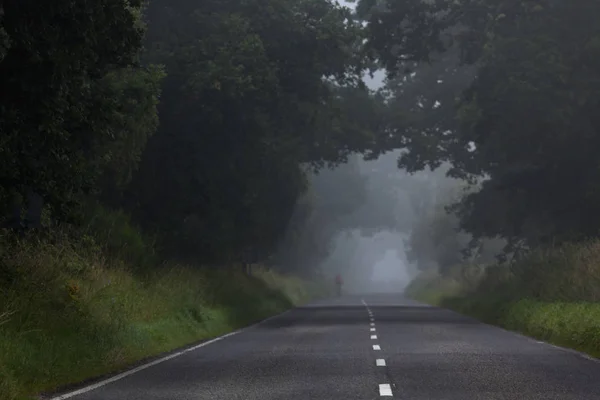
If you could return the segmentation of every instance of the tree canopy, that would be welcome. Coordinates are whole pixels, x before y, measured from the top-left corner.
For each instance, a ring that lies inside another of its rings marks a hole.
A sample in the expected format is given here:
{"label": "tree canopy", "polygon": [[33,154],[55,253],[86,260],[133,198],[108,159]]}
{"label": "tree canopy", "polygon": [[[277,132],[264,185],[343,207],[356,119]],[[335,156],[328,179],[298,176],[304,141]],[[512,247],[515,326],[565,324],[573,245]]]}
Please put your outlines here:
{"label": "tree canopy", "polygon": [[[452,208],[462,228],[477,238],[498,236],[537,245],[598,235],[600,220],[597,149],[599,143],[600,33],[594,22],[600,17],[600,4],[594,0],[434,0],[360,0],[355,12],[330,0],[165,1],[101,0],[95,2],[4,0],[0,2],[0,204],[4,215],[17,197],[41,196],[54,221],[76,221],[83,203],[91,199],[126,211],[147,231],[156,234],[162,251],[169,256],[209,263],[238,261],[249,248],[264,259],[291,243],[286,232],[320,218],[329,228],[320,233],[326,242],[340,226],[333,210],[353,217],[345,220],[372,229],[408,224],[409,219],[381,202],[394,196],[395,177],[386,177],[366,184],[353,163],[357,155],[372,160],[389,151],[402,149],[399,166],[411,173],[449,163],[449,175],[480,185]],[[307,187],[320,185],[310,174],[343,164],[336,191],[352,188],[347,197],[311,199]],[[363,73],[379,65],[388,71],[385,87],[375,92],[364,87]],[[328,245],[306,237],[296,244],[319,255]],[[383,195],[377,200],[365,195],[365,185],[375,185]],[[380,210],[378,214],[360,212],[366,203]]]}
{"label": "tree canopy", "polygon": [[375,101],[360,79],[367,59],[362,52],[363,28],[348,9],[328,0],[161,1],[150,2],[101,0],[93,5],[56,0],[34,7],[32,2],[6,0],[0,3],[0,151],[4,160],[0,169],[0,195],[3,212],[10,208],[12,196],[28,197],[32,191],[43,198],[55,221],[74,221],[86,200],[96,199],[111,207],[125,209],[146,231],[155,233],[164,255],[206,263],[237,262],[249,248],[264,258],[275,251],[301,197],[308,187],[307,173],[346,162],[353,155],[375,147],[380,126],[385,123],[383,103]]}
{"label": "tree canopy", "polygon": [[116,182],[124,182],[135,167],[135,162],[156,122],[155,112],[161,71],[152,67],[138,68],[136,62],[144,31],[139,19],[140,1],[102,0],[92,4],[55,0],[43,2],[5,0],[0,5],[0,150],[2,161],[0,168],[0,185],[5,193],[25,194],[30,187],[44,197],[53,210],[64,215],[69,205],[76,201],[80,194],[94,189],[99,176],[105,171],[112,173]]}
{"label": "tree canopy", "polygon": [[[429,56],[421,58],[432,63],[417,65],[415,79],[419,78],[421,69],[435,71],[438,76],[446,75],[455,84],[455,89],[446,89],[421,102],[427,109],[434,100],[441,102],[440,110],[429,114],[424,120],[418,119],[408,128],[401,125],[391,131],[396,142],[407,148],[407,155],[400,160],[400,165],[412,172],[447,161],[451,163],[450,175],[474,182],[483,180],[480,190],[470,194],[454,209],[460,217],[462,227],[478,237],[499,235],[512,240],[525,239],[532,246],[598,235],[599,219],[596,148],[600,137],[597,113],[600,54],[598,50],[599,32],[594,21],[600,16],[600,4],[594,0],[560,1],[549,0],[523,1],[461,0],[436,2],[387,0],[373,5],[366,1],[362,2],[363,15],[368,21],[368,46],[392,76],[412,67],[417,51],[410,57],[395,53],[395,49],[426,44]],[[418,19],[416,36],[395,34],[415,24]],[[452,68],[439,71],[445,59],[456,58]],[[388,82],[389,90],[398,93],[396,79]],[[398,106],[398,112],[406,112],[407,108]],[[425,121],[426,127],[420,126],[418,121]],[[452,106],[447,114],[443,108]],[[457,95],[454,103],[450,95]]]}
{"label": "tree canopy", "polygon": [[151,2],[148,9],[147,62],[164,64],[167,72],[159,110],[161,125],[149,144],[130,194],[133,212],[150,228],[172,232],[166,246],[181,254],[187,252],[193,257],[203,256],[210,261],[217,261],[227,254],[235,258],[249,246],[262,253],[268,253],[278,241],[292,215],[297,199],[306,188],[305,167],[319,168],[344,162],[351,153],[362,151],[374,141],[373,120],[361,120],[351,109],[370,99],[360,80],[361,59],[354,50],[360,38],[359,25],[350,18],[349,10],[325,0],[272,0],[266,3],[257,1],[181,2]]}

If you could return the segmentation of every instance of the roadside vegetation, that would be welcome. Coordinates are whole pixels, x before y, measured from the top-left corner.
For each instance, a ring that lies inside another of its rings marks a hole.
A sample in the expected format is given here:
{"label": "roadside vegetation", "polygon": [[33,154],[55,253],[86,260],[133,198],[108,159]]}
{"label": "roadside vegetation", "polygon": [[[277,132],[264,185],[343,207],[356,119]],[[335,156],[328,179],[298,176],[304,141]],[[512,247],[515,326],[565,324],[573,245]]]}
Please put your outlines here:
{"label": "roadside vegetation", "polygon": [[557,248],[537,249],[511,266],[499,265],[480,266],[470,265],[459,265],[451,270],[455,273],[444,276],[437,273],[423,273],[413,281],[407,289],[407,295],[424,302],[448,308],[498,326],[515,331],[561,346],[573,348],[600,358],[600,242],[595,240],[578,244],[566,244]]}
{"label": "roadside vegetation", "polygon": [[123,220],[123,216],[97,210],[95,224],[77,232],[54,232],[51,238],[30,237],[16,238],[4,230],[0,239],[0,284],[3,302],[0,325],[0,399],[17,399],[122,369],[142,359],[246,326],[325,294],[324,288],[292,276],[286,276],[255,264],[251,275],[247,275],[239,266],[231,267],[218,266],[201,268],[197,265],[172,262],[158,263],[150,240],[142,236],[136,228]]}

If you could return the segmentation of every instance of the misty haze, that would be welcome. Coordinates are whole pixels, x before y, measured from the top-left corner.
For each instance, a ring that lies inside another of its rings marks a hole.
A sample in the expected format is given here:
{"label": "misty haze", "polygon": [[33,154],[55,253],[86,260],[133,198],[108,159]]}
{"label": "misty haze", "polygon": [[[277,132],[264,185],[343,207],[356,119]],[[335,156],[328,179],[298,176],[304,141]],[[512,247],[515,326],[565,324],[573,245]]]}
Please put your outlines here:
{"label": "misty haze", "polygon": [[600,400],[600,67],[600,0],[94,0],[0,0],[0,400],[356,400],[390,398],[417,400]]}

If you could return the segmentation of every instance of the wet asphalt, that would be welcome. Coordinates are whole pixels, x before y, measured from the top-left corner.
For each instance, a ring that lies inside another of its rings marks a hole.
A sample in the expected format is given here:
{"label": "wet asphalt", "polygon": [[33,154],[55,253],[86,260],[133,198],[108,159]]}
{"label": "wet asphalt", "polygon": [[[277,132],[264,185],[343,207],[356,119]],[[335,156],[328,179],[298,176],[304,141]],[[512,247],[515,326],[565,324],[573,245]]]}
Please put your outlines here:
{"label": "wet asphalt", "polygon": [[600,363],[575,352],[562,349],[476,321],[448,310],[423,305],[396,294],[364,294],[319,301],[293,310],[227,337],[176,357],[74,396],[64,397],[79,400],[301,400],[371,399],[392,398],[411,400],[589,400],[600,399]]}

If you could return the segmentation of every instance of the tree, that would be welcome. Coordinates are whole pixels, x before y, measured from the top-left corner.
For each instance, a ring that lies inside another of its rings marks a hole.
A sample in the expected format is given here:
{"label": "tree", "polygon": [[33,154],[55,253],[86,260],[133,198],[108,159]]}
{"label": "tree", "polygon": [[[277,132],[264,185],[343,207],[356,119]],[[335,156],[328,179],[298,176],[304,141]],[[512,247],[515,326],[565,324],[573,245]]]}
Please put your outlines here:
{"label": "tree", "polygon": [[[0,5],[0,116],[0,153],[3,162],[0,167],[0,186],[4,194],[11,193],[24,196],[32,191],[42,196],[58,217],[66,218],[72,216],[73,204],[80,200],[82,195],[97,188],[97,178],[110,163],[110,159],[127,140],[124,129],[145,130],[145,137],[153,130],[151,126],[138,127],[131,123],[133,117],[122,117],[120,121],[112,121],[113,117],[129,112],[131,107],[122,103],[127,96],[121,96],[125,90],[141,89],[136,79],[146,80],[151,84],[136,93],[135,101],[151,101],[156,98],[156,83],[161,75],[153,71],[141,72],[144,76],[135,77],[134,69],[143,34],[143,27],[138,18],[141,1],[102,0],[92,3],[52,0],[39,3],[26,0],[4,0]],[[138,154],[143,139],[134,145]],[[145,109],[146,116],[153,111],[151,105]],[[3,208],[8,205],[4,196]],[[121,158],[126,154],[120,151]]]}
{"label": "tree", "polygon": [[367,41],[365,50],[370,58],[386,68],[392,78],[399,73],[408,72],[410,66],[416,62],[429,61],[431,52],[445,50],[443,34],[450,25],[452,20],[451,14],[452,2],[443,0],[432,1],[416,0],[359,0],[357,7],[357,17],[366,22],[366,33]]}
{"label": "tree", "polygon": [[[462,209],[464,227],[483,235],[497,233],[510,238],[524,237],[533,245],[598,235],[599,217],[597,190],[597,160],[593,151],[586,151],[598,145],[598,119],[594,111],[599,99],[592,94],[597,89],[600,76],[596,68],[600,54],[594,44],[599,40],[592,20],[600,15],[600,7],[596,2],[580,1],[568,5],[563,2],[542,2],[531,4],[506,5],[497,11],[496,18],[489,28],[491,38],[483,50],[478,78],[465,96],[461,110],[463,127],[462,142],[472,141],[475,149],[466,162],[456,162],[461,173],[486,173],[490,178],[479,193],[468,198]],[[495,217],[482,206],[493,201],[500,206]],[[579,217],[583,211],[585,219]]]}
{"label": "tree", "polygon": [[247,246],[258,248],[264,254],[273,251],[293,213],[296,200],[306,188],[305,166],[318,169],[345,161],[350,154],[360,151],[372,143],[371,119],[361,120],[346,111],[368,101],[360,82],[361,59],[354,51],[360,39],[360,25],[350,19],[349,10],[326,0],[215,1],[201,2],[183,1],[173,2],[157,1],[149,4],[146,62],[165,65],[168,76],[164,81],[159,113],[161,122],[158,133],[150,141],[126,197],[127,206],[146,228],[162,232],[164,247],[170,254],[214,263],[237,260]]}
{"label": "tree", "polygon": [[[470,195],[457,207],[462,227],[477,236],[501,236],[516,241],[524,238],[533,246],[598,235],[600,219],[597,184],[597,158],[593,150],[598,144],[598,116],[594,111],[598,103],[598,65],[600,58],[598,34],[594,22],[600,15],[600,6],[596,1],[580,0],[575,2],[553,1],[530,1],[526,2],[474,0],[449,2],[447,12],[439,11],[433,21],[455,29],[454,38],[459,45],[461,60],[477,67],[476,78],[462,96],[457,114],[459,124],[446,135],[417,135],[426,145],[417,147],[412,136],[408,140],[411,155],[403,166],[417,170],[426,165],[433,165],[447,159],[453,166],[451,175],[475,181],[485,178],[480,191]],[[390,54],[385,51],[402,37],[386,37],[372,33],[372,46],[381,50],[382,60]],[[386,30],[398,29],[402,22],[385,19]],[[400,58],[386,60],[389,70],[405,61]],[[401,131],[399,141],[406,140]]]}

